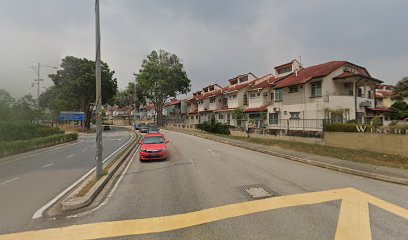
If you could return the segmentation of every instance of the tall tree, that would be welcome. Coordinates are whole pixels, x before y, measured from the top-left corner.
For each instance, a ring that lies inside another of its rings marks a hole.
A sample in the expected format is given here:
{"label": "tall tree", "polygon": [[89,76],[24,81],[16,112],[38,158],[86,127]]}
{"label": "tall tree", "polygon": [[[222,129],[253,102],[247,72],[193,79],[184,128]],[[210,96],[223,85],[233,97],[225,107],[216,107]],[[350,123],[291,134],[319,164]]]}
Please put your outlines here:
{"label": "tall tree", "polygon": [[9,120],[11,116],[11,111],[15,100],[14,99],[10,94],[9,92],[4,89],[0,89],[0,115],[3,121],[4,120]]}
{"label": "tall tree", "polygon": [[[66,110],[79,110],[85,112],[86,117],[85,126],[89,129],[92,115],[91,108],[91,104],[95,102],[96,95],[95,76],[95,62],[84,58],[79,58],[71,56],[68,56],[63,59],[59,70],[54,74],[49,75],[55,85],[49,89],[50,93],[43,96],[45,102],[54,101],[53,103],[49,103],[48,105],[55,111]],[[102,73],[101,77],[102,87],[102,104],[112,103],[117,89],[117,79],[113,77],[115,72],[110,70],[109,66],[106,63],[102,62]],[[48,104],[44,103],[43,102],[43,106]]]}
{"label": "tall tree", "polygon": [[122,91],[118,90],[114,99],[115,104],[119,106],[124,106],[135,105],[137,106],[141,104],[145,103],[143,92],[139,85],[138,85],[134,82],[129,82],[127,87],[123,90]]}
{"label": "tall tree", "polygon": [[190,91],[190,80],[184,70],[184,67],[180,58],[174,54],[169,53],[163,50],[153,51],[144,59],[138,74],[136,75],[137,79],[137,84],[142,92],[144,97],[149,99],[154,103],[157,120],[157,125],[163,125],[163,118],[162,113],[164,102],[171,97],[175,97],[179,94],[185,94]]}
{"label": "tall tree", "polygon": [[12,111],[11,114],[13,120],[17,120],[34,121],[34,120],[39,118],[41,114],[41,112],[38,108],[37,106],[37,102],[30,93],[17,100],[13,105]]}
{"label": "tall tree", "polygon": [[400,100],[408,99],[408,77],[405,77],[397,83],[395,87],[395,94],[393,98],[393,99]]}

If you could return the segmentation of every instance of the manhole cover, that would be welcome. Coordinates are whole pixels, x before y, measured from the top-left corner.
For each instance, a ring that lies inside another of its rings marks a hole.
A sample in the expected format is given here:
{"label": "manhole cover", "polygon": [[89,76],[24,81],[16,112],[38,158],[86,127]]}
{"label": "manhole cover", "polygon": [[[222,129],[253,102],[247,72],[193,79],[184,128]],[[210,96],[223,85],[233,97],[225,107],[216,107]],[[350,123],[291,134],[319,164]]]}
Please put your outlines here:
{"label": "manhole cover", "polygon": [[245,186],[241,188],[246,194],[248,196],[252,199],[258,199],[267,198],[275,196],[277,196],[278,195],[267,188],[267,187],[259,185],[253,185],[249,186]]}

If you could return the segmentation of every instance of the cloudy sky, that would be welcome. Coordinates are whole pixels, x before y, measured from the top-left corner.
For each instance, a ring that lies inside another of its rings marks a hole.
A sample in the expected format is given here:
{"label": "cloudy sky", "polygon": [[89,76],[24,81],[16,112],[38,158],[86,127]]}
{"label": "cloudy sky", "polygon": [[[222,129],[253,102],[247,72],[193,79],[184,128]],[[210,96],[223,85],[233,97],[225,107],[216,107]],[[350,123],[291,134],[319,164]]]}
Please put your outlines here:
{"label": "cloudy sky", "polygon": [[[273,72],[273,67],[301,56],[304,67],[332,60],[347,60],[367,68],[373,76],[392,84],[408,74],[408,35],[407,18],[408,0],[309,0],[305,1],[279,0],[224,0],[177,0],[172,1],[160,0],[101,0],[102,59],[107,62],[116,73],[120,89],[124,88],[132,78],[132,73],[137,72],[144,57],[154,49],[163,49],[175,53],[182,58],[194,91],[211,83],[226,84],[226,80],[241,73],[252,72],[258,76]],[[35,76],[30,66],[39,62],[47,65],[58,66],[62,57],[69,55],[94,59],[94,0],[0,0],[0,88],[5,88],[16,97],[29,93],[35,94],[35,90],[30,85]],[[54,70],[42,67],[42,76],[45,80],[43,87],[51,85],[51,80],[45,76]]]}

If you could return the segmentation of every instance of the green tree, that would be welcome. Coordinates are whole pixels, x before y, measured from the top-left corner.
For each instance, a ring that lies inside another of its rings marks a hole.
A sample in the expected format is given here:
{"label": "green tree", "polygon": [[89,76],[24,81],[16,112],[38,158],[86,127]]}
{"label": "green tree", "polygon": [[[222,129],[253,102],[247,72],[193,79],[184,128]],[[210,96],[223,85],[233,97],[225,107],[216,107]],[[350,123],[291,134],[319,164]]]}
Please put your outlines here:
{"label": "green tree", "polygon": [[243,109],[239,107],[235,109],[234,110],[232,113],[232,118],[235,119],[241,119],[243,116]]}
{"label": "green tree", "polygon": [[10,94],[9,92],[4,89],[0,89],[0,115],[3,121],[4,120],[9,120],[11,116],[12,107],[14,103],[15,100],[14,99]]}
{"label": "green tree", "polygon": [[37,105],[37,101],[35,100],[31,94],[28,94],[19,99],[14,103],[12,108],[11,115],[12,119],[15,120],[33,121],[41,116],[41,111],[38,109]]}
{"label": "green tree", "polygon": [[162,110],[165,101],[171,97],[175,97],[179,94],[185,94],[190,91],[190,80],[187,76],[180,58],[174,54],[169,53],[163,50],[153,51],[144,59],[138,74],[136,75],[137,79],[137,83],[144,98],[150,99],[154,103],[157,120],[157,124],[162,126],[163,122]]}
{"label": "green tree", "polygon": [[393,97],[393,99],[397,100],[401,100],[408,99],[408,77],[405,77],[397,83],[395,87],[395,94]]}
{"label": "green tree", "polygon": [[133,104],[137,106],[145,103],[145,98],[144,100],[143,92],[140,87],[134,82],[129,82],[128,85],[125,90],[120,91],[119,89],[117,92],[114,101],[115,104],[119,106],[126,106],[133,105]]}
{"label": "green tree", "polygon": [[[89,60],[85,58],[79,58],[71,56],[68,56],[63,59],[59,70],[54,74],[49,75],[55,85],[47,90],[43,97],[41,105],[50,108],[54,113],[63,110],[79,110],[85,112],[86,117],[85,126],[89,129],[92,115],[91,108],[91,104],[95,104],[96,92],[95,61]],[[102,62],[101,87],[102,85],[102,104],[107,104],[112,103],[117,89],[117,79],[113,77],[115,72],[111,71],[107,63]]]}
{"label": "green tree", "polygon": [[395,110],[396,112],[391,115],[392,119],[397,120],[401,119],[406,118],[408,117],[408,104],[404,101],[397,101],[391,105],[391,108]]}

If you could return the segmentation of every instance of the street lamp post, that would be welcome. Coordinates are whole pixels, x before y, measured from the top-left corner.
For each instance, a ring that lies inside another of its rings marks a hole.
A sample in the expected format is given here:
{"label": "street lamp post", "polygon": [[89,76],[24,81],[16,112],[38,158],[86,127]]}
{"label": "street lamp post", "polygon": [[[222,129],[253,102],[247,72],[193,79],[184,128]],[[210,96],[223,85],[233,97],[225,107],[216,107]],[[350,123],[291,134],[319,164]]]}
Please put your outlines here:
{"label": "street lamp post", "polygon": [[95,0],[95,13],[96,47],[96,62],[95,60],[96,68],[96,177],[99,178],[101,177],[103,172],[102,165],[103,165],[102,160],[102,122],[101,107],[102,103],[101,82],[101,58],[100,35],[100,27],[99,4],[99,0]]}

